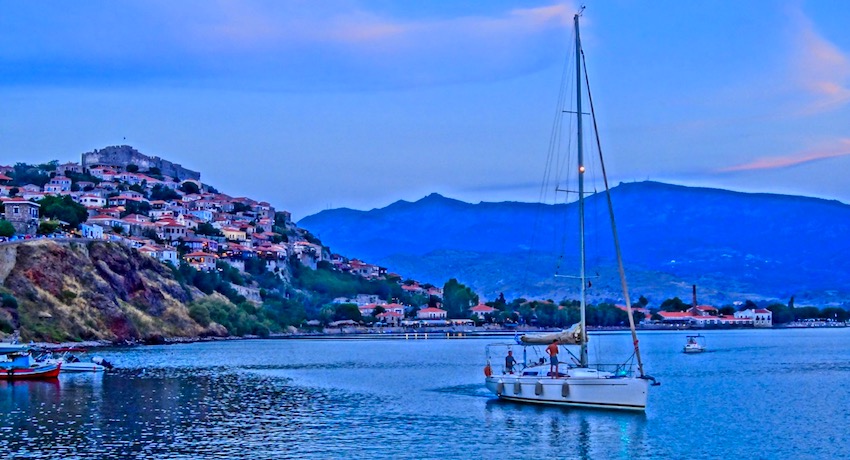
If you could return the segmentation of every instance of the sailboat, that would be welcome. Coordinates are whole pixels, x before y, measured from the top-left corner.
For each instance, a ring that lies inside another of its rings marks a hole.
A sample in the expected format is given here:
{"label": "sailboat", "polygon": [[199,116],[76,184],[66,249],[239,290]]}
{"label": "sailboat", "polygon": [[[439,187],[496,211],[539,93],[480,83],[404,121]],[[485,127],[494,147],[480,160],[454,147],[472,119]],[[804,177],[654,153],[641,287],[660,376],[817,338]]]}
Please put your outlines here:
{"label": "sailboat", "polygon": [[[583,55],[579,30],[579,21],[582,11],[574,15],[576,66],[576,103],[578,170],[578,194],[580,261],[580,322],[570,329],[559,333],[518,336],[515,343],[500,343],[487,345],[487,364],[484,370],[486,387],[502,400],[551,405],[641,411],[646,411],[649,387],[658,384],[655,379],[644,372],[617,234],[610,194],[603,162],[602,169],[620,279],[626,304],[634,351],[633,355],[625,362],[617,364],[588,363],[588,338],[586,325],[587,279],[585,256],[584,178],[585,168],[582,137],[582,85]],[[556,365],[539,351],[545,345],[548,355],[567,356],[571,359],[563,360]],[[493,365],[506,354],[496,354],[505,349],[510,352],[505,359],[503,367]],[[595,115],[588,85],[589,106],[596,130]],[[578,357],[567,347],[572,345],[578,346]],[[522,357],[514,357],[512,352],[517,349],[521,350]]]}

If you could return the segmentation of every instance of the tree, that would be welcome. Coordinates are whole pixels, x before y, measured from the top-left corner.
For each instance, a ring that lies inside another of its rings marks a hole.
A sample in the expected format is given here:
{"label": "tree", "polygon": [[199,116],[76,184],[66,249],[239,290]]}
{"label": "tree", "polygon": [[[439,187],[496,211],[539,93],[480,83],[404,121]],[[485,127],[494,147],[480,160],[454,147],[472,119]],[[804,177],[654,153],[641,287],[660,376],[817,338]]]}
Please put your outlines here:
{"label": "tree", "polygon": [[345,303],[343,304],[338,304],[335,309],[334,320],[338,321],[343,320],[348,320],[361,321],[362,317],[359,308],[356,304]]}
{"label": "tree", "polygon": [[138,165],[133,164],[129,164],[126,168],[126,171],[132,173],[136,173],[140,170],[139,169]]}
{"label": "tree", "polygon": [[199,235],[214,236],[221,236],[224,234],[220,230],[216,228],[211,224],[206,222],[202,222],[196,227],[195,233]]}
{"label": "tree", "polygon": [[9,238],[15,234],[15,229],[13,225],[8,220],[2,219],[4,220],[0,220],[0,236]]}
{"label": "tree", "polygon": [[648,304],[649,302],[647,298],[642,295],[641,295],[638,301],[638,305],[642,308],[645,308]]}
{"label": "tree", "polygon": [[164,186],[160,184],[156,184],[152,189],[150,195],[150,200],[154,201],[157,200],[161,200],[165,201],[170,200],[179,199],[180,195],[174,190],[170,188]]}
{"label": "tree", "polygon": [[74,202],[70,195],[62,196],[46,196],[39,201],[41,215],[48,218],[67,222],[71,228],[77,228],[81,223],[86,221],[88,217],[88,213],[85,207],[78,203]]}
{"label": "tree", "polygon": [[22,185],[33,184],[42,187],[50,180],[50,176],[42,169],[37,166],[30,165],[25,163],[17,163],[9,174],[13,179],[11,185],[24,186]]}
{"label": "tree", "polygon": [[842,308],[836,307],[825,307],[821,312],[820,317],[837,321],[847,321],[850,316],[850,312]]}
{"label": "tree", "polygon": [[200,192],[200,190],[197,184],[193,182],[189,181],[188,181],[181,183],[180,190],[187,194],[196,194]]}
{"label": "tree", "polygon": [[663,302],[660,307],[662,311],[674,312],[677,311],[686,311],[691,308],[691,305],[684,303],[679,297],[675,297],[672,299],[668,299]]}
{"label": "tree", "polygon": [[719,313],[722,315],[733,315],[736,311],[735,307],[731,305],[726,305],[719,309]]}
{"label": "tree", "polygon": [[774,324],[782,324],[792,322],[794,319],[794,314],[792,309],[785,305],[780,303],[775,303],[767,306],[767,310],[772,311],[772,318]]}
{"label": "tree", "polygon": [[468,317],[468,310],[473,306],[478,304],[479,298],[471,289],[460,283],[456,279],[452,278],[444,285],[443,294],[443,306],[446,311],[449,318],[464,318]]}
{"label": "tree", "polygon": [[119,214],[121,218],[125,217],[132,214],[138,214],[147,216],[149,214],[151,207],[149,203],[145,201],[139,201],[127,200],[124,206],[125,210]]}

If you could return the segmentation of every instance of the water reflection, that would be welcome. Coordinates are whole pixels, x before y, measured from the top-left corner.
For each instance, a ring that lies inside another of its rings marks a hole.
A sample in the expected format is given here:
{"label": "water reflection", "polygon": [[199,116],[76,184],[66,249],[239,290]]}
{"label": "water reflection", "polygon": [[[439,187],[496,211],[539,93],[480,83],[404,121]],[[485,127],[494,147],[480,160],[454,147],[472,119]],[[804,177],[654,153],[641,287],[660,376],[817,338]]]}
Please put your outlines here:
{"label": "water reflection", "polygon": [[629,412],[567,408],[515,403],[496,399],[489,399],[486,403],[485,419],[488,430],[500,432],[505,436],[506,443],[533,446],[528,452],[536,452],[540,456],[552,455],[558,458],[592,459],[597,458],[621,458],[628,459],[646,456],[645,428],[647,423],[647,418],[644,412]]}
{"label": "water reflection", "polygon": [[[759,451],[766,458],[839,458],[846,450],[841,431],[850,421],[850,393],[842,386],[850,357],[846,344],[850,329],[842,334],[818,336],[783,332],[714,333],[712,346],[738,349],[769,335],[782,342],[782,356],[774,354],[775,347],[756,348],[748,355],[713,353],[692,357],[680,353],[681,336],[650,333],[643,341],[651,373],[663,378],[664,385],[651,389],[648,413],[637,413],[538,406],[499,401],[484,387],[480,364],[484,340],[385,341],[249,341],[103,350],[103,356],[121,368],[104,374],[63,374],[53,382],[0,382],[0,458],[62,459],[318,458],[456,459],[577,458],[742,458]],[[719,434],[731,426],[769,426],[783,437],[764,436],[760,430],[745,430],[721,443],[707,443],[682,424]],[[694,393],[694,388],[713,389]]]}

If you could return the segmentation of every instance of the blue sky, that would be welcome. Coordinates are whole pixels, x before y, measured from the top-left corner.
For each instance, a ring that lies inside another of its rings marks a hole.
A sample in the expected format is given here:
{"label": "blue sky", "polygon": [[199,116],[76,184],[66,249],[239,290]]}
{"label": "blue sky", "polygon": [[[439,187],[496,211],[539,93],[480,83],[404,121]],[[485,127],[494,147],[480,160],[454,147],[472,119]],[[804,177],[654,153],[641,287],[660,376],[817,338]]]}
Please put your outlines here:
{"label": "blue sky", "polygon": [[[570,50],[571,24],[578,2],[533,1],[451,1],[417,2],[378,0],[275,1],[169,0],[73,2],[5,0],[0,15],[0,163],[77,160],[82,152],[123,143],[202,172],[202,180],[229,194],[266,200],[300,218],[327,208],[372,209],[400,199],[415,200],[433,192],[468,201],[534,201],[538,199],[562,70]],[[605,1],[587,1],[581,31],[611,179],[615,182],[647,179],[736,190],[787,193],[850,201],[845,171],[850,171],[850,33],[850,4],[827,1]]]}

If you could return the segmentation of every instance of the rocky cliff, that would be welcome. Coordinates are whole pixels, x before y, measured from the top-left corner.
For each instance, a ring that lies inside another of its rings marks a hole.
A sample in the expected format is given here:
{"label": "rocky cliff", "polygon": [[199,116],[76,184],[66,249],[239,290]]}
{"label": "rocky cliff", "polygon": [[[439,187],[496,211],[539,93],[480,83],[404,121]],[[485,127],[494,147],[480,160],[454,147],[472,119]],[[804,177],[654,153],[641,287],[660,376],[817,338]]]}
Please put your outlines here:
{"label": "rocky cliff", "polygon": [[4,329],[19,328],[22,339],[41,341],[108,340],[154,340],[164,337],[190,337],[220,333],[220,326],[212,325],[205,328],[190,318],[187,303],[205,296],[200,291],[182,286],[165,265],[122,245],[103,242],[75,242],[59,243],[48,240],[0,245],[0,294],[2,301],[0,312],[0,325]]}

